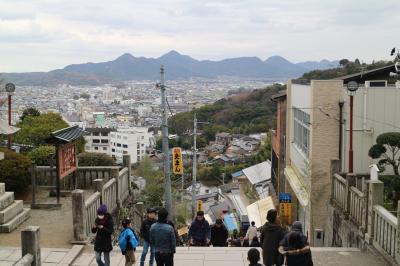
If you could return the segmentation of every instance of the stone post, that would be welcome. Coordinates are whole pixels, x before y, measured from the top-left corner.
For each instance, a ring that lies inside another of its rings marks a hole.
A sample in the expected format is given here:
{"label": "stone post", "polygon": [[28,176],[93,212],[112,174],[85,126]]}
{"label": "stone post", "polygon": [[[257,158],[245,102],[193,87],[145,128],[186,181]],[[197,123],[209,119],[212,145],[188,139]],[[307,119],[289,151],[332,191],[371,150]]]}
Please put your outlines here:
{"label": "stone post", "polygon": [[31,168],[31,175],[32,197],[31,207],[33,208],[36,204],[36,166],[34,163]]}
{"label": "stone post", "polygon": [[86,222],[85,201],[84,192],[85,191],[77,189],[79,190],[74,190],[72,193],[72,205],[73,227],[73,236],[74,234],[73,242],[76,243],[84,243],[87,241],[86,228]]}
{"label": "stone post", "polygon": [[131,159],[130,155],[123,155],[123,165],[128,168],[128,184],[125,185],[127,185],[129,189],[129,192],[131,195],[132,191],[130,183],[130,180],[132,173]]}
{"label": "stone post", "polygon": [[373,234],[374,230],[374,215],[373,206],[376,205],[383,205],[383,192],[384,186],[383,182],[379,181],[370,181],[372,180],[368,181],[369,186],[368,193],[368,203],[367,232],[365,235],[365,239],[367,243],[371,244],[374,236]]}
{"label": "stone post", "polygon": [[41,264],[41,259],[40,238],[40,227],[36,226],[29,226],[23,230],[22,229],[21,234],[22,258],[23,257],[27,254],[31,254],[33,257],[33,261],[31,265],[34,266],[40,266]]}
{"label": "stone post", "polygon": [[93,181],[93,185],[94,189],[96,192],[100,192],[101,196],[100,198],[100,202],[102,205],[103,201],[102,191],[103,187],[104,184],[103,179],[96,179],[94,180]]}
{"label": "stone post", "polygon": [[346,210],[347,216],[350,212],[350,202],[351,204],[350,197],[350,187],[355,187],[356,185],[356,179],[357,179],[356,175],[352,173],[348,173],[346,176],[347,184],[347,195],[346,206]]}

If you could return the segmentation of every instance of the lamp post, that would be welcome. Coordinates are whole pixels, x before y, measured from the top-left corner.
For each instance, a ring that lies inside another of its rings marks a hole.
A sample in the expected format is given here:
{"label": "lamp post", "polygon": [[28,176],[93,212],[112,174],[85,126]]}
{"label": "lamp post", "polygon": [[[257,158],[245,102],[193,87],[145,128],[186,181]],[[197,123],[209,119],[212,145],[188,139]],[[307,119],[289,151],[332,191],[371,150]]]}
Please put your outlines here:
{"label": "lamp post", "polygon": [[347,92],[350,97],[350,128],[349,147],[349,163],[348,171],[349,173],[353,173],[353,110],[354,96],[359,87],[359,84],[355,81],[351,81],[347,83]]}
{"label": "lamp post", "polygon": [[[7,92],[8,96],[8,123],[11,127],[11,115],[12,113],[11,108],[12,96],[15,91],[15,85],[12,83],[7,83],[5,86],[5,91]],[[11,150],[11,146],[12,138],[11,134],[9,135],[8,136],[8,142],[7,146],[9,150]]]}

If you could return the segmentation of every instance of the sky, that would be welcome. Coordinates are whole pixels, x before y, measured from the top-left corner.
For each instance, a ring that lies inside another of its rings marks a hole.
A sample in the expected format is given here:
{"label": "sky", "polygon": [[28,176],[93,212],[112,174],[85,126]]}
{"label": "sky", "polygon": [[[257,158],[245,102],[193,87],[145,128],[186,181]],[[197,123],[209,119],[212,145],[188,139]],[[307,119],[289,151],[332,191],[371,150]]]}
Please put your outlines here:
{"label": "sky", "polygon": [[127,52],[135,56],[158,57],[172,50],[200,59],[218,60],[228,58],[246,56],[256,56],[264,60],[273,55],[280,55],[293,62],[327,59],[332,60],[346,58],[353,59],[357,58],[365,62],[380,59],[391,59],[389,52],[395,46],[400,47],[400,0],[222,0],[51,0],[0,0],[0,72],[47,71],[64,67],[69,64],[77,63],[110,61]]}

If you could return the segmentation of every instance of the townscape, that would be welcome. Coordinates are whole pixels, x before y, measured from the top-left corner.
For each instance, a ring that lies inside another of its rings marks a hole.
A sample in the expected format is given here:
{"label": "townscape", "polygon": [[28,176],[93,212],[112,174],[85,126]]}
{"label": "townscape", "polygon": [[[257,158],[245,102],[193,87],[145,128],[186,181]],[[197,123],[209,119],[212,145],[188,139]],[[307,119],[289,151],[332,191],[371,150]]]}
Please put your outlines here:
{"label": "townscape", "polygon": [[[192,4],[169,0],[170,6],[164,10],[159,4],[122,1],[111,8],[105,1],[78,3],[74,0],[69,3],[6,3],[3,7],[16,11],[0,18],[0,29],[6,29],[5,38],[15,45],[0,44],[0,53],[11,61],[0,68],[0,265],[69,265],[73,266],[148,265],[167,266],[178,265],[229,266],[400,265],[400,181],[400,46],[387,35],[399,18],[393,11],[398,3],[380,3],[363,8],[365,13],[376,11],[376,26],[369,21],[361,25],[349,14],[359,14],[359,7],[349,3],[305,3],[303,7],[293,3],[226,3],[219,1]],[[352,38],[357,31],[357,40],[366,41],[369,37],[364,34],[378,28],[373,46],[356,49],[354,43],[348,42],[343,50],[342,37]],[[328,43],[320,27],[338,31],[338,38]],[[170,18],[172,24],[154,25],[156,15]],[[274,42],[265,36],[267,32],[277,36]],[[321,40],[321,44],[309,43],[310,37]],[[298,10],[316,20],[303,19]],[[284,23],[275,13],[290,18]],[[296,37],[296,47],[287,46]],[[260,16],[266,9],[271,17]],[[199,16],[204,16],[203,24],[198,24]],[[269,57],[261,59],[267,49]],[[59,8],[76,12],[65,13]],[[61,36],[52,39],[56,31]],[[221,24],[217,15],[227,23]]]}

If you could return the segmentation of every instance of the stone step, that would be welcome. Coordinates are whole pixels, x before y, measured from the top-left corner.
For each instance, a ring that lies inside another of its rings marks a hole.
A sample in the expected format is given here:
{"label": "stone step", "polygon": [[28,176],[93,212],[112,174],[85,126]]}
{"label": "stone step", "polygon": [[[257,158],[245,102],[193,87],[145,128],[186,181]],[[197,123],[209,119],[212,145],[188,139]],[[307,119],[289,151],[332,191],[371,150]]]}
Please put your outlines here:
{"label": "stone step", "polygon": [[6,208],[14,202],[14,192],[5,192],[4,194],[0,196],[0,210],[2,210]]}
{"label": "stone step", "polygon": [[74,245],[68,252],[59,264],[61,266],[69,266],[73,264],[73,263],[79,256],[83,250],[85,246],[83,245]]}
{"label": "stone step", "polygon": [[0,196],[2,196],[5,192],[5,183],[0,183]]}
{"label": "stone step", "polygon": [[15,200],[12,204],[3,210],[0,211],[0,224],[3,224],[9,221],[13,218],[23,210],[23,201],[21,200]]}
{"label": "stone step", "polygon": [[28,208],[24,208],[22,212],[21,212],[11,220],[4,224],[0,225],[0,233],[10,233],[26,220],[30,217],[30,209]]}

